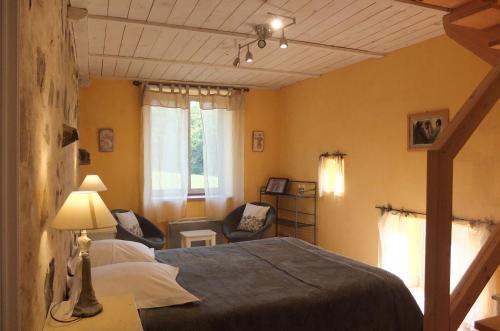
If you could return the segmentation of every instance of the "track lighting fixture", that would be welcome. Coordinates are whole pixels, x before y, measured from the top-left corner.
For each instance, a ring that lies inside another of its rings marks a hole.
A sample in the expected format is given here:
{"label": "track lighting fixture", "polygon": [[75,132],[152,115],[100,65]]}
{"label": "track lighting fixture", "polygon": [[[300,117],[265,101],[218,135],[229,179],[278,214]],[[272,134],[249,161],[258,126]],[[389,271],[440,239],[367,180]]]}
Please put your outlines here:
{"label": "track lighting fixture", "polygon": [[247,50],[246,54],[245,59],[247,63],[252,63],[253,61],[253,56],[251,52],[250,53],[249,45],[247,45]]}
{"label": "track lighting fixture", "polygon": [[[242,45],[238,44],[238,53],[237,57],[233,61],[233,67],[239,67],[241,63],[240,56],[241,48],[242,50],[245,46],[247,49],[245,56],[245,60],[248,64],[253,62],[253,55],[250,50],[250,45],[256,43],[259,48],[264,48],[268,45],[266,40],[271,38],[276,42],[277,38],[272,38],[273,33],[274,32],[281,29],[281,36],[279,40],[279,47],[283,49],[288,48],[288,42],[285,36],[285,28],[290,26],[296,24],[296,18],[272,13],[266,13],[274,18],[270,24],[259,24],[254,27],[256,34],[256,39],[253,40]],[[287,19],[286,20],[290,21],[286,24],[284,24],[283,20]]]}
{"label": "track lighting fixture", "polygon": [[282,35],[280,39],[280,48],[284,49],[288,48],[288,42],[285,36],[285,32],[283,27],[282,31]]}

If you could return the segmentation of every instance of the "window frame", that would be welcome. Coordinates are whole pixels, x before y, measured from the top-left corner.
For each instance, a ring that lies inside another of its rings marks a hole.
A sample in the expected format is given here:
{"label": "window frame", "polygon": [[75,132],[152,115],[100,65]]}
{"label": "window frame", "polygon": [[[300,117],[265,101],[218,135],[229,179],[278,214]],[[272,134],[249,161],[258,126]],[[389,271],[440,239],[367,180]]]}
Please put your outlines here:
{"label": "window frame", "polygon": [[189,148],[188,153],[188,163],[189,165],[188,170],[189,168],[188,175],[188,197],[196,198],[197,197],[201,198],[205,196],[205,188],[195,189],[194,190],[191,186],[191,180],[192,172],[191,174],[192,149],[191,140],[192,142],[191,131],[191,102],[197,102],[194,100],[189,100],[188,119],[188,144]]}

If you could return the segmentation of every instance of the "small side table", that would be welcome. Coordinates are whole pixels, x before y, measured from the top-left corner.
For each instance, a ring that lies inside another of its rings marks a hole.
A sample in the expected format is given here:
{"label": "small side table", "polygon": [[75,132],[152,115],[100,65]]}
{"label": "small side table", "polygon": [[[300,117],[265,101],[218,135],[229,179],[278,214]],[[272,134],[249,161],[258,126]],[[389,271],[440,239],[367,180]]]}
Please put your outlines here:
{"label": "small side table", "polygon": [[103,311],[99,314],[92,317],[83,318],[71,323],[61,323],[56,321],[51,318],[50,313],[47,319],[43,331],[88,331],[92,330],[107,331],[143,331],[143,330],[134,300],[133,295],[122,295],[120,296],[111,296],[98,298],[99,302],[103,304]]}
{"label": "small side table", "polygon": [[205,245],[210,246],[214,246],[216,243],[216,232],[209,230],[196,230],[192,231],[180,231],[181,237],[181,248],[187,248],[191,247],[191,243],[194,241],[205,241]]}

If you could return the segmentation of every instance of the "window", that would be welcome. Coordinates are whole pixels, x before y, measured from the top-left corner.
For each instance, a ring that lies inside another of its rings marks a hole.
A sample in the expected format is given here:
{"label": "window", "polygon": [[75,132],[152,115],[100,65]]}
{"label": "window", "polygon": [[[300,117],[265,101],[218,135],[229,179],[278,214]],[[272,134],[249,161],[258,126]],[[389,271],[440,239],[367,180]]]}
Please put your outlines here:
{"label": "window", "polygon": [[189,150],[189,184],[188,195],[199,195],[204,194],[204,179],[203,156],[203,121],[200,106],[198,101],[190,101],[189,120],[189,144],[188,142]]}

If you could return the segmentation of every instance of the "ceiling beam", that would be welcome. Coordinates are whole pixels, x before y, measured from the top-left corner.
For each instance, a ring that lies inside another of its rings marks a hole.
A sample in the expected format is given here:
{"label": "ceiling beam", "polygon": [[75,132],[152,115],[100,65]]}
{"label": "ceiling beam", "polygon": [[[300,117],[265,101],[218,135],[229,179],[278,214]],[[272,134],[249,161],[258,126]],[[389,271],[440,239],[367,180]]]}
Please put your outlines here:
{"label": "ceiling beam", "polygon": [[[144,27],[151,27],[169,30],[178,30],[215,35],[246,39],[255,39],[256,35],[252,34],[203,28],[163,23],[153,22],[116,17],[99,15],[95,15],[89,14],[87,19],[109,22],[121,23],[129,25],[134,25]],[[359,55],[363,55],[368,57],[379,58],[384,57],[384,54],[365,50],[332,45],[318,43],[298,40],[288,39],[288,45],[293,44],[307,47],[325,49],[336,52],[341,52]],[[268,40],[279,42],[280,38],[274,37],[270,37]]]}
{"label": "ceiling beam", "polygon": [[235,67],[231,65],[226,65],[212,64],[200,62],[182,61],[171,60],[157,59],[138,57],[120,56],[97,54],[88,54],[92,57],[97,57],[103,59],[125,60],[134,61],[140,61],[152,63],[162,63],[178,65],[187,65],[199,67],[213,68],[217,68],[226,70],[237,71],[244,71],[255,72],[274,75],[296,76],[304,78],[316,78],[320,76],[319,74],[301,72],[287,71],[278,70],[254,67]]}
{"label": "ceiling beam", "polygon": [[392,0],[394,1],[417,6],[427,8],[436,10],[444,12],[448,12],[448,13],[452,11],[452,9],[450,8],[445,7],[428,3],[424,2],[421,0]]}

